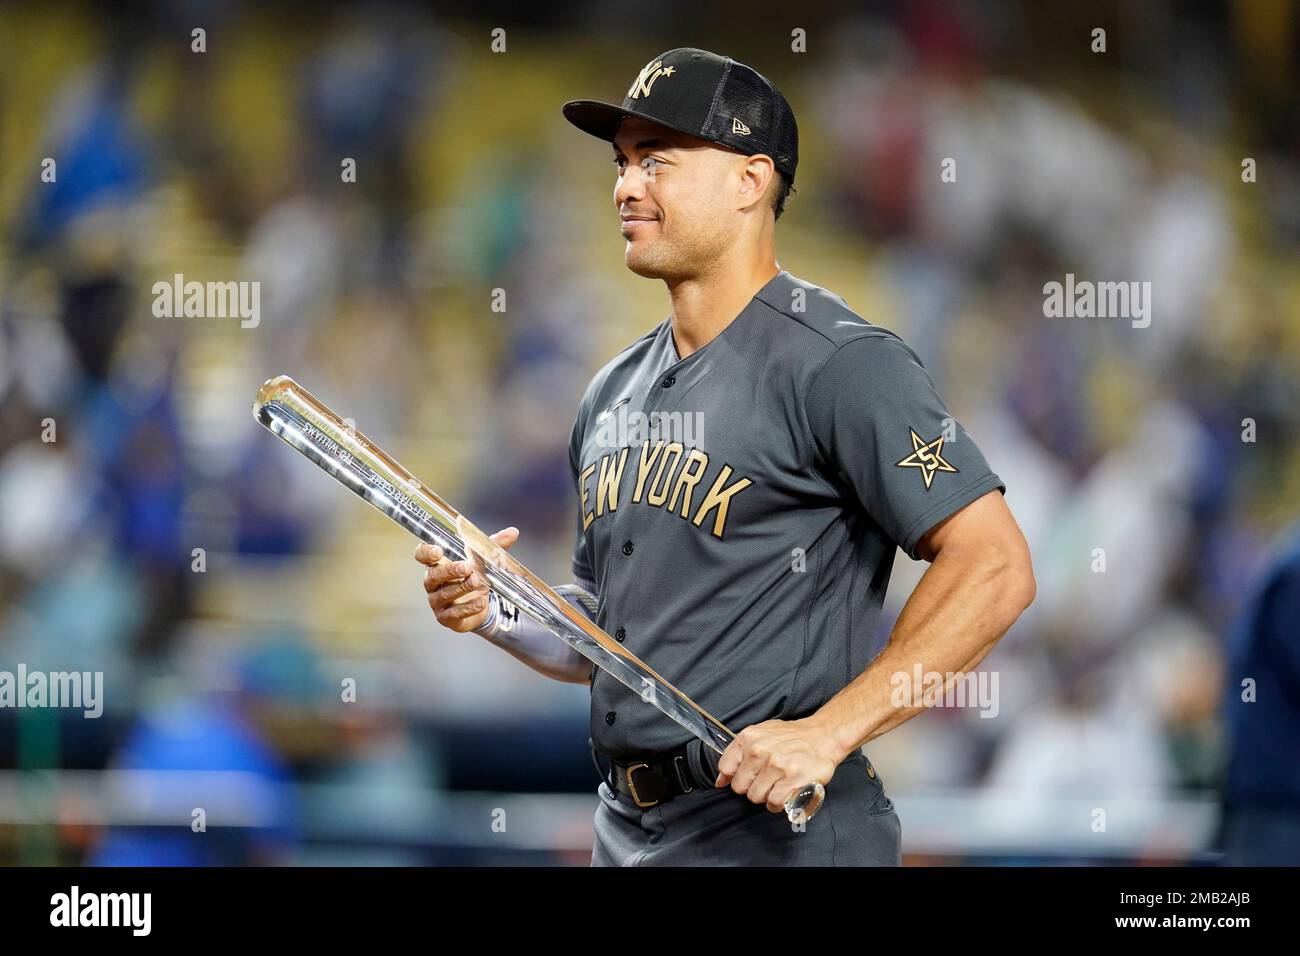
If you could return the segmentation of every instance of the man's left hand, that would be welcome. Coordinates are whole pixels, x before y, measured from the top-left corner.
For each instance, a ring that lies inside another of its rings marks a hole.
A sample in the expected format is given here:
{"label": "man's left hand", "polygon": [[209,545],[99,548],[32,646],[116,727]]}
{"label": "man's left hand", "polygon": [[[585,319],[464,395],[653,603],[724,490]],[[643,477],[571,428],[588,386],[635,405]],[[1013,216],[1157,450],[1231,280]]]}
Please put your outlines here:
{"label": "man's left hand", "polygon": [[845,755],[837,752],[826,731],[810,718],[792,721],[770,720],[749,726],[736,736],[720,757],[716,787],[730,786],[732,790],[757,804],[765,803],[771,813],[783,812],[785,799],[794,791],[816,781],[826,784]]}

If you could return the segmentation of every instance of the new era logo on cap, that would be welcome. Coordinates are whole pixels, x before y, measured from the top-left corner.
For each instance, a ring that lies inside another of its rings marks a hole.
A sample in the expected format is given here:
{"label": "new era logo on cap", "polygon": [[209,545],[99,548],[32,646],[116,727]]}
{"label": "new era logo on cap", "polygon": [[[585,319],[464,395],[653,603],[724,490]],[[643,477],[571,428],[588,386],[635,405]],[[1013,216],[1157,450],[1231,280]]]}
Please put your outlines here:
{"label": "new era logo on cap", "polygon": [[771,157],[776,168],[793,181],[798,159],[798,131],[793,112],[782,93],[757,71],[732,59],[695,48],[676,48],[650,60],[633,81],[621,105],[589,100],[570,101],[562,106],[565,117],[581,130],[612,143],[623,120],[634,115],[749,155],[761,153]]}

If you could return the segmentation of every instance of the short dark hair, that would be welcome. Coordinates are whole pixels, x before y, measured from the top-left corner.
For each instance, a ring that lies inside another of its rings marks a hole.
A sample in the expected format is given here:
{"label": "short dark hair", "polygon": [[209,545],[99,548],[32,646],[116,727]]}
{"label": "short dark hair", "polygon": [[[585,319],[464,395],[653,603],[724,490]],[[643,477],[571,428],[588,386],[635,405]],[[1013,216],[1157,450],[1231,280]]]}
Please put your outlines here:
{"label": "short dark hair", "polygon": [[793,179],[783,172],[778,172],[780,183],[776,190],[773,206],[775,220],[779,220],[784,211],[787,199],[794,192]]}

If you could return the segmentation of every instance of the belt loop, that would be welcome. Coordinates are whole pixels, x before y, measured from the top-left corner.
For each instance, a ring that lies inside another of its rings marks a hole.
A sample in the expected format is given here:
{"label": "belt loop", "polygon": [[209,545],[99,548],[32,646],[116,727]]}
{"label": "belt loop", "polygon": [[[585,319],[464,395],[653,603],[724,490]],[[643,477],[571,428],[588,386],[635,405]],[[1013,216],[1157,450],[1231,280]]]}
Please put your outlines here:
{"label": "belt loop", "polygon": [[693,777],[689,771],[689,767],[685,754],[678,754],[672,758],[672,765],[677,776],[679,785],[685,795],[690,793],[694,790]]}
{"label": "belt loop", "polygon": [[609,786],[612,791],[617,792],[614,782],[612,766],[608,773],[602,769],[599,762],[598,753],[595,747],[592,738],[588,739],[589,750],[594,768],[595,768],[599,778]]}
{"label": "belt loop", "polygon": [[692,776],[700,787],[708,789],[713,788],[716,777],[716,771],[710,774],[713,769],[711,762],[712,753],[707,746],[697,738],[688,743],[686,748],[687,764],[692,772]]}

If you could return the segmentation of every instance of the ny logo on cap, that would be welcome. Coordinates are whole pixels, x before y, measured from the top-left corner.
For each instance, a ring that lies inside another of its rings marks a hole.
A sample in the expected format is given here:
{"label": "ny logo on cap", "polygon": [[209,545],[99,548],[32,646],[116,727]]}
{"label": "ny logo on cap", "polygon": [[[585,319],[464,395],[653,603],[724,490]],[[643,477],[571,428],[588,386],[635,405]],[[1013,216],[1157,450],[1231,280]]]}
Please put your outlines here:
{"label": "ny logo on cap", "polygon": [[648,96],[655,81],[661,76],[667,77],[672,75],[675,71],[674,67],[670,66],[666,68],[662,68],[662,59],[647,65],[641,72],[627,92],[627,98],[636,99],[643,95]]}

